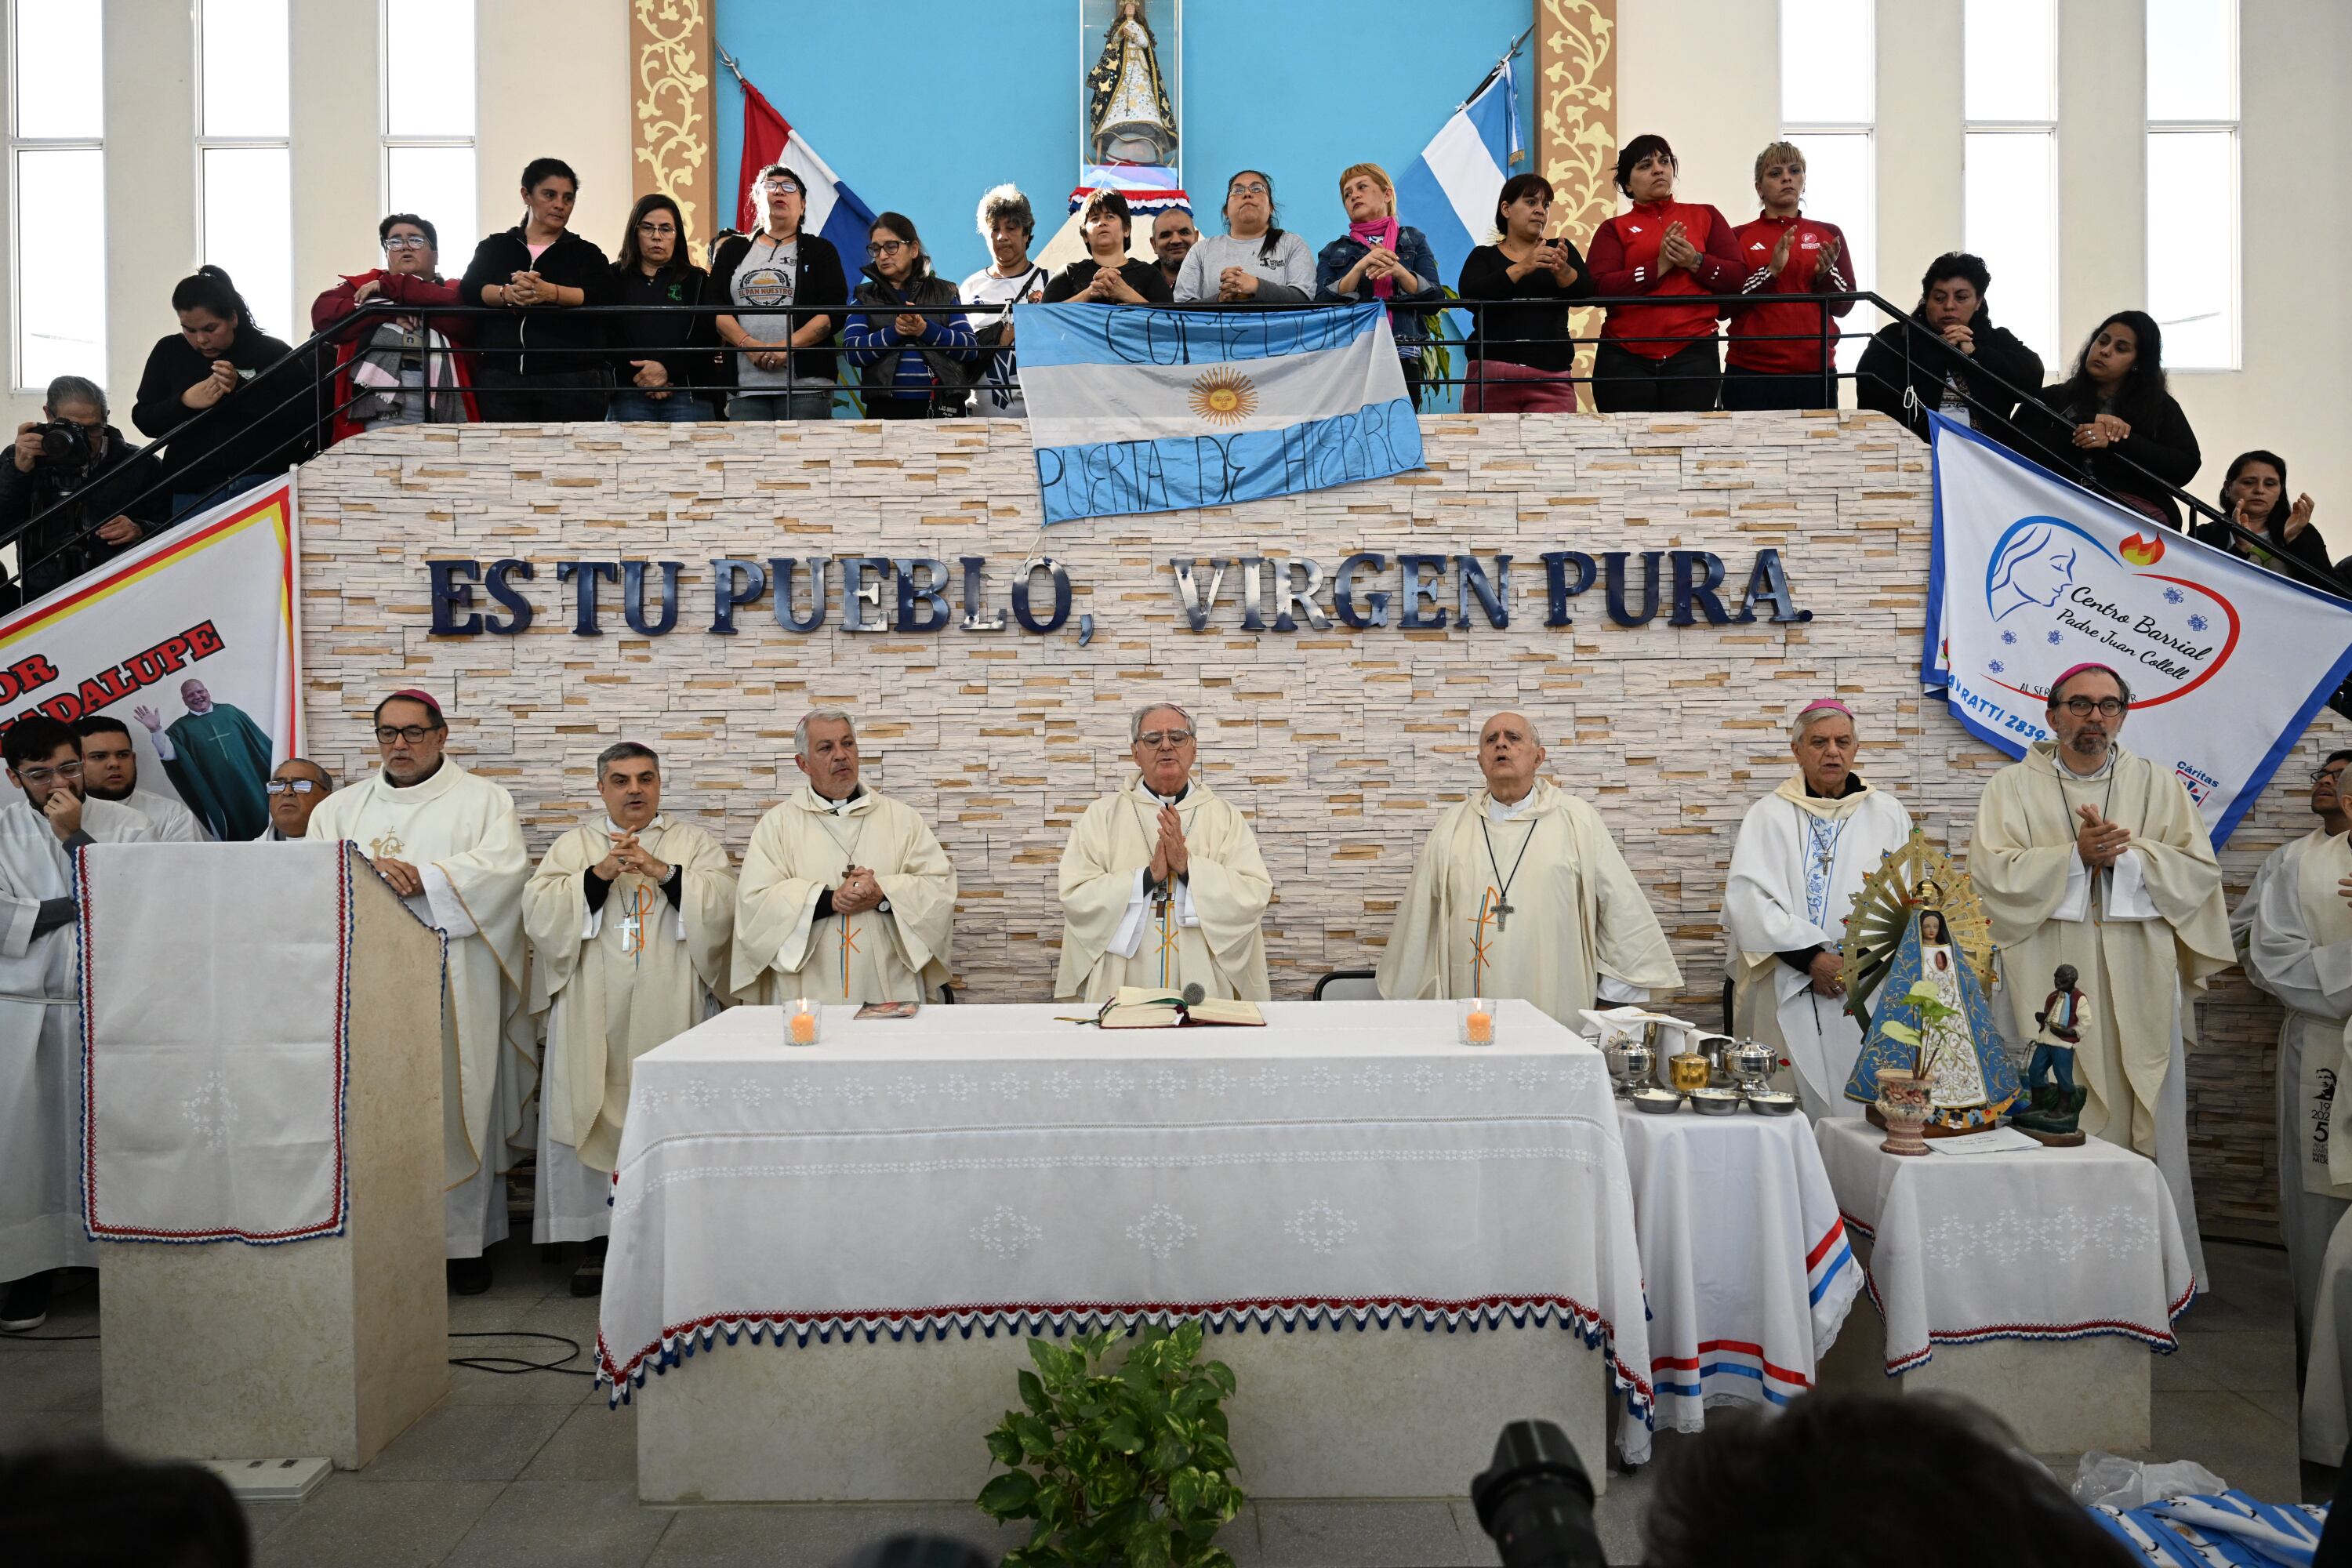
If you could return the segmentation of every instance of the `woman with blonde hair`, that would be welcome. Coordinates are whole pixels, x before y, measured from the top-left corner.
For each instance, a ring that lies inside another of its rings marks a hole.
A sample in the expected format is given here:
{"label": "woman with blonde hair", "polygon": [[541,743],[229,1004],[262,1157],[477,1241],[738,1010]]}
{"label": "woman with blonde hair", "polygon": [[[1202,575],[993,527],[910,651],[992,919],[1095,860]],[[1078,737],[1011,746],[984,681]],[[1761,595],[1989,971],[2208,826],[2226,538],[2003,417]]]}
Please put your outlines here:
{"label": "woman with blonde hair", "polygon": [[1435,259],[1423,233],[1397,222],[1393,182],[1379,163],[1359,163],[1341,172],[1339,191],[1349,218],[1348,231],[1324,247],[1318,258],[1316,300],[1327,303],[1356,303],[1374,298],[1387,307],[1410,397],[1417,408],[1420,400],[1423,349],[1432,337],[1428,319],[1444,294]]}

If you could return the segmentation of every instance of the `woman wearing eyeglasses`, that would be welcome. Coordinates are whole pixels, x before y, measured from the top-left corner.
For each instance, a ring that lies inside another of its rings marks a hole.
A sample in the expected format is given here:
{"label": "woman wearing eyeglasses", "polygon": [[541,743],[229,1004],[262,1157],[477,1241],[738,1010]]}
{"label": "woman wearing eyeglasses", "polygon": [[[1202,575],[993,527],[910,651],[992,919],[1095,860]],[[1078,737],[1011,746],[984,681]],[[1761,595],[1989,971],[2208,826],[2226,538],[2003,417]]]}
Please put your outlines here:
{"label": "woman wearing eyeglasses", "polygon": [[1204,237],[1187,253],[1174,289],[1177,303],[1305,304],[1312,300],[1316,288],[1314,255],[1302,237],[1276,226],[1276,211],[1270,175],[1246,168],[1232,175],[1223,207],[1224,235]]}
{"label": "woman wearing eyeglasses", "polygon": [[484,419],[505,423],[602,420],[610,383],[598,319],[567,314],[582,306],[609,303],[610,261],[599,247],[569,230],[579,184],[571,166],[557,158],[539,158],[525,166],[519,191],[527,208],[521,224],[479,241],[460,286],[465,301],[503,308],[504,314],[485,319],[478,330],[478,398]]}
{"label": "woman wearing eyeglasses", "polygon": [[958,289],[934,274],[912,221],[897,212],[884,212],[874,221],[867,249],[869,263],[853,296],[854,308],[843,334],[844,353],[860,370],[866,414],[872,418],[898,419],[960,416],[981,360],[975,334],[961,310]]}
{"label": "woman wearing eyeglasses", "polygon": [[609,420],[673,423],[709,420],[716,417],[711,397],[719,372],[715,318],[682,309],[704,303],[709,275],[690,263],[685,220],[676,201],[657,192],[640,198],[634,205],[613,272],[612,295],[614,304],[638,307],[636,312],[614,318],[611,330],[616,389],[607,415]]}
{"label": "woman wearing eyeglasses", "polygon": [[742,307],[799,308],[759,314],[747,310],[715,318],[718,335],[731,349],[733,393],[727,408],[731,420],[829,419],[838,371],[832,342],[846,310],[808,313],[814,308],[845,306],[849,291],[842,259],[834,246],[820,235],[803,232],[807,184],[794,170],[773,163],[760,171],[748,195],[765,217],[759,231],[722,241],[711,258],[711,299]]}
{"label": "woman wearing eyeglasses", "polygon": [[436,229],[427,219],[411,213],[386,216],[378,227],[384,265],[342,279],[315,300],[310,312],[314,332],[334,331],[336,363],[330,438],[337,442],[365,430],[404,424],[470,422],[478,416],[471,389],[470,356],[456,350],[474,341],[471,318],[429,315],[430,309],[461,304],[460,285],[440,277]]}

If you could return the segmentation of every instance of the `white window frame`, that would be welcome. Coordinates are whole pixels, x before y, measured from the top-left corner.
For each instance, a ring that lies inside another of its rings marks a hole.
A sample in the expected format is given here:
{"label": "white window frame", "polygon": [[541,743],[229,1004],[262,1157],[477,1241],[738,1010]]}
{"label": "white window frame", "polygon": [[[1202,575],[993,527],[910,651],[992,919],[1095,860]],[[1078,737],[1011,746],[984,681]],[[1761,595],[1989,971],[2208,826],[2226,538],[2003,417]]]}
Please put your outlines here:
{"label": "white window frame", "polygon": [[[5,105],[5,132],[6,205],[9,237],[6,258],[8,268],[8,384],[11,395],[46,394],[47,385],[26,385],[23,375],[25,318],[22,297],[23,268],[18,259],[26,228],[19,207],[22,182],[17,174],[21,152],[96,151],[103,161],[105,151],[104,134],[90,138],[26,137],[18,134],[15,69],[17,58],[17,15],[21,0],[7,0],[0,41],[0,105]],[[91,379],[104,381],[103,365]],[[110,320],[102,323],[102,331],[110,326]]]}
{"label": "white window frame", "polygon": [[[2226,364],[2179,367],[2171,363],[2168,345],[2166,372],[2190,374],[2230,374],[2243,368],[2243,308],[2241,220],[2242,209],[2242,98],[2244,83],[2242,62],[2242,9],[2234,0],[2231,0],[2229,25],[2233,117],[2224,120],[2147,119],[2145,153],[2152,155],[2157,136],[2186,132],[2226,132],[2229,138],[2231,179],[2228,208],[2222,223],[2223,250],[2229,270],[2227,298],[2228,332]],[[2151,251],[2144,253],[2144,296],[2153,304],[2153,259]],[[2152,226],[2158,198],[2151,181],[2147,186],[2147,202]],[[2144,170],[2152,163],[2152,158],[2144,157]]]}
{"label": "white window frame", "polygon": [[[205,184],[210,150],[278,150],[287,153],[289,170],[287,271],[289,282],[294,277],[291,162],[291,36],[298,0],[289,0],[289,119],[287,134],[276,137],[217,136],[206,134],[205,91],[205,7],[200,0],[192,0],[191,7],[194,49],[191,66],[194,90],[193,139],[195,201],[194,267],[207,263],[205,238],[208,196]],[[298,342],[307,336],[291,315],[278,324],[289,342]],[[289,311],[299,311],[300,304],[289,289]],[[240,281],[240,289],[250,286]]]}
{"label": "white window frame", "polygon": [[[2050,168],[2049,253],[2042,263],[2049,289],[2051,342],[2042,346],[2060,359],[2044,366],[2050,379],[2063,379],[2065,353],[2063,279],[2060,262],[2063,249],[2060,118],[2063,113],[2061,46],[2063,36],[2060,10],[2065,0],[2051,0],[2051,115],[2047,120],[1981,120],[1967,116],[1967,88],[1964,65],[1962,145],[1963,160],[1961,233],[1963,248],[1969,248],[1969,222],[1967,208],[1966,155],[1969,139],[1977,135],[2001,134],[2040,137],[2046,147]],[[1966,57],[1967,6],[1963,3],[1961,24],[1964,30],[1963,62]]]}
{"label": "white window frame", "polygon": [[[379,213],[392,212],[392,163],[394,152],[415,149],[457,149],[477,153],[477,202],[479,196],[478,143],[479,121],[478,111],[475,134],[467,136],[395,135],[392,131],[391,35],[394,0],[379,0]],[[478,40],[473,52],[475,84],[478,89],[480,66]],[[474,20],[478,30],[482,0],[474,0]],[[467,220],[476,220],[476,214],[467,214]]]}
{"label": "white window frame", "polygon": [[[1781,95],[1786,83],[1786,64],[1780,52],[1785,48],[1786,29],[1776,19],[1776,108],[1780,112],[1780,139],[1801,146],[1802,138],[1859,138],[1864,153],[1864,208],[1859,234],[1852,224],[1839,223],[1849,247],[1844,267],[1856,289],[1874,287],[1877,237],[1875,115],[1878,81],[1873,77],[1871,96],[1872,120],[1864,121],[1789,119]],[[1850,315],[1832,325],[1842,334],[1835,357],[1843,399],[1853,395],[1849,378],[1878,322],[1876,308],[1864,302],[1860,324]],[[1876,55],[1876,18],[1874,11],[1871,21],[1874,69]]]}

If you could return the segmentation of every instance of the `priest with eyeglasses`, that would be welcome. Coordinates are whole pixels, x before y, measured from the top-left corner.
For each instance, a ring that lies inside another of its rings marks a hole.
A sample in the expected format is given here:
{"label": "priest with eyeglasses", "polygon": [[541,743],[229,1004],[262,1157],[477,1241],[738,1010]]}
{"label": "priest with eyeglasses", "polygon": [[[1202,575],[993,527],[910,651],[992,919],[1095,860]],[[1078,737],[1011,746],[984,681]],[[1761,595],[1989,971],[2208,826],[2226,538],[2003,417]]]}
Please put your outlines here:
{"label": "priest with eyeglasses", "polygon": [[1547,753],[1528,716],[1507,710],[1491,717],[1481,729],[1476,755],[1486,785],[1444,813],[1426,838],[1377,972],[1380,993],[1385,998],[1522,998],[1574,1029],[1588,1006],[1645,1003],[1653,992],[1679,986],[1682,975],[1646,897],[1594,806],[1539,776]]}
{"label": "priest with eyeglasses", "polygon": [[442,710],[431,695],[413,689],[396,691],[376,705],[373,729],[383,763],[380,772],[329,796],[315,806],[304,834],[310,841],[353,841],[418,918],[447,937],[441,1014],[444,1043],[445,1243],[450,1289],[457,1294],[478,1294],[491,1283],[486,1248],[509,1234],[506,1174],[527,1149],[524,1112],[536,1086],[538,1062],[525,997],[523,893],[531,868],[509,793],[445,754],[449,731]]}
{"label": "priest with eyeglasses", "polygon": [[309,758],[290,757],[275,770],[264,786],[268,821],[255,841],[278,843],[306,838],[308,824],[316,808],[333,790],[332,777],[322,765]]}
{"label": "priest with eyeglasses", "polygon": [[2189,994],[2235,961],[2218,864],[2202,816],[2175,772],[2117,743],[2132,699],[2121,674],[2102,663],[2069,667],[2049,688],[2046,719],[2053,734],[1989,780],[1979,805],[1969,865],[2000,952],[2012,1040],[2031,1040],[2059,966],[2073,967],[2090,1015],[2074,1058],[2077,1082],[2089,1089],[2079,1129],[2154,1159],[2168,1184],[2200,1289],[2206,1276],[2189,1172],[2183,1036]]}
{"label": "priest with eyeglasses", "polygon": [[1171,702],[1137,709],[1130,720],[1130,754],[1138,773],[1125,786],[1091,803],[1076,826],[1060,859],[1058,889],[1066,925],[1055,994],[1097,1001],[1111,999],[1126,985],[1181,992],[1197,984],[1206,997],[1263,1001],[1271,994],[1261,926],[1273,889],[1254,832],[1242,812],[1197,776],[1197,731],[1188,711]]}

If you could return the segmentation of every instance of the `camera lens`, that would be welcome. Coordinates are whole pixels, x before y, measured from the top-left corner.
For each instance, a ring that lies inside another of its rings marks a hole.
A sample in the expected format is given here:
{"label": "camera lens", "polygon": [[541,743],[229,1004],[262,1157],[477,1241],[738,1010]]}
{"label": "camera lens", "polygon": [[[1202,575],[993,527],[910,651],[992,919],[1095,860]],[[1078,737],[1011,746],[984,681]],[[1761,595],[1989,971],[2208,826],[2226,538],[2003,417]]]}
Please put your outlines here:
{"label": "camera lens", "polygon": [[1508,1423],[1498,1435],[1491,1467],[1472,1482],[1471,1496],[1480,1524],[1495,1542],[1505,1568],[1606,1568],[1593,1521],[1594,1493],[1589,1476],[1561,1428],[1549,1420],[1521,1421]]}
{"label": "camera lens", "polygon": [[53,459],[73,457],[85,444],[78,429],[61,423],[47,424],[40,427],[42,456]]}

